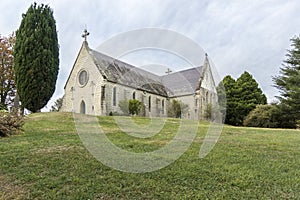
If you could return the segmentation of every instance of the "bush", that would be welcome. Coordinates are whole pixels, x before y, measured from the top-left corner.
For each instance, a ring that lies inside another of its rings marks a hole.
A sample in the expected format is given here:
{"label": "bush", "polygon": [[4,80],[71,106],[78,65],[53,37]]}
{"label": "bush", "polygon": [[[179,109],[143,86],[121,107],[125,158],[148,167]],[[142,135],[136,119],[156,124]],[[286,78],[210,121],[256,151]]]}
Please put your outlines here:
{"label": "bush", "polygon": [[0,111],[5,110],[6,112],[7,108],[4,104],[0,103]]}
{"label": "bush", "polygon": [[140,101],[133,99],[129,100],[123,100],[119,101],[119,104],[118,104],[123,114],[124,115],[128,116],[129,114],[132,115],[136,115],[145,116],[145,107]]}
{"label": "bush", "polygon": [[278,126],[276,122],[271,119],[273,119],[272,114],[274,112],[275,106],[273,105],[257,105],[255,109],[250,112],[243,122],[244,126],[257,127],[273,128]]}
{"label": "bush", "polygon": [[296,128],[299,129],[300,129],[300,120],[297,120],[296,123]]}
{"label": "bush", "polygon": [[167,107],[167,115],[168,117],[177,118],[181,118],[183,114],[184,115],[188,110],[189,106],[186,104],[185,104],[178,100],[173,99],[172,102],[171,100]]}
{"label": "bush", "polygon": [[140,112],[142,108],[142,103],[139,101],[134,99],[130,99],[132,100],[129,100],[129,114],[134,115],[138,115]]}
{"label": "bush", "polygon": [[5,111],[0,111],[0,137],[10,136],[11,135],[16,134],[22,131],[22,127],[24,123],[23,117],[9,113]]}
{"label": "bush", "polygon": [[286,105],[280,104],[274,104],[270,105],[260,105],[256,106],[256,108],[249,113],[249,114],[245,119],[243,124],[246,126],[256,127],[275,128],[296,128],[296,123],[294,118],[289,115],[290,111]]}
{"label": "bush", "polygon": [[205,120],[209,121],[213,121],[212,122],[216,120],[219,116],[224,118],[225,117],[222,112],[223,111],[225,111],[221,109],[223,108],[218,107],[218,105],[215,105],[210,103],[206,105],[204,112],[204,116]]}

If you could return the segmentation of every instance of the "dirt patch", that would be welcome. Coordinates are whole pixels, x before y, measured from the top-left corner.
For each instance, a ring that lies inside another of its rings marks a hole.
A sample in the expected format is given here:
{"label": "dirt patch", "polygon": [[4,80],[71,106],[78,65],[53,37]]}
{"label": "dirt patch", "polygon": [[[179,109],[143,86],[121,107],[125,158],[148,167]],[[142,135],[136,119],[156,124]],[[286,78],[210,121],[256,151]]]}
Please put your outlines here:
{"label": "dirt patch", "polygon": [[21,186],[17,185],[16,185],[10,181],[9,180],[6,176],[0,174],[0,200],[13,200],[24,199],[25,197],[26,191]]}

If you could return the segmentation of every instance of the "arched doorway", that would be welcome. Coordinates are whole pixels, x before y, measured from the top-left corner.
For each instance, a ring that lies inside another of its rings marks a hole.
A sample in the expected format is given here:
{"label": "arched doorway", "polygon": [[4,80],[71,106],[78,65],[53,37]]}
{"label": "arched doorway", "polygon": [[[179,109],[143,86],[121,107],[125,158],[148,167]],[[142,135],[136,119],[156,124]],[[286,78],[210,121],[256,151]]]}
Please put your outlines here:
{"label": "arched doorway", "polygon": [[86,114],[86,106],[84,101],[82,99],[80,106],[80,113],[82,114]]}

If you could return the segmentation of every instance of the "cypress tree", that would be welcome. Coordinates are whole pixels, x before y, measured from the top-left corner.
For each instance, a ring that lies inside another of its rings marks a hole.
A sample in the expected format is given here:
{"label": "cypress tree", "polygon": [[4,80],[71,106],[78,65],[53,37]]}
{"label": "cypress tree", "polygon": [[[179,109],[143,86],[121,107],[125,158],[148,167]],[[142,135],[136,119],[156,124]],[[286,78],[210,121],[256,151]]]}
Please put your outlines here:
{"label": "cypress tree", "polygon": [[53,12],[49,6],[44,4],[38,5],[34,2],[23,16],[20,26],[16,33],[16,42],[14,52],[15,62],[14,64],[16,85],[22,106],[35,113],[45,106],[55,91],[55,86],[59,68],[59,51],[56,27],[56,23],[53,16]]}
{"label": "cypress tree", "polygon": [[[236,111],[236,107],[237,101],[236,103],[235,97],[236,91],[235,93],[236,88],[235,87],[236,81],[229,75],[225,76],[222,81],[225,92],[225,97],[217,99],[219,100],[219,105],[222,105],[222,107],[226,107],[226,111],[225,121],[226,124],[236,125],[236,118],[237,114]],[[218,95],[219,96],[224,96],[221,94],[222,88],[220,91],[219,87],[221,87],[222,84],[220,82],[218,89],[217,87]],[[224,114],[225,114],[225,113],[223,110]]]}
{"label": "cypress tree", "polygon": [[237,125],[242,125],[245,117],[250,113],[250,111],[256,108],[256,105],[261,104],[263,105],[267,103],[267,99],[260,88],[259,88],[258,84],[251,74],[247,73],[249,72],[245,72],[237,79],[236,84],[236,94],[237,108],[236,106],[237,112]]}
{"label": "cypress tree", "polygon": [[[259,89],[258,84],[252,76],[252,75],[245,71],[236,81],[229,75],[225,77],[222,81],[225,90],[226,96],[226,112],[225,123],[232,125],[242,125],[244,118],[248,115],[251,110],[255,109],[256,105],[261,104],[267,104],[267,99],[260,88]],[[224,104],[222,97],[219,101],[220,105]]]}

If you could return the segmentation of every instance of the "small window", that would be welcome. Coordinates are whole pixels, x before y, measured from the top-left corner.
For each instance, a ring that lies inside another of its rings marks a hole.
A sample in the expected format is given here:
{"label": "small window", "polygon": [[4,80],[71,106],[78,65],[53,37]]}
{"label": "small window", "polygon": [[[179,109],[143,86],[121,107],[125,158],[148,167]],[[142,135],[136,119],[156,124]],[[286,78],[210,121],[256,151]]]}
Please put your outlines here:
{"label": "small window", "polygon": [[149,96],[148,103],[149,113],[151,110],[151,96]]}
{"label": "small window", "polygon": [[114,87],[113,90],[113,106],[116,106],[116,87]]}
{"label": "small window", "polygon": [[101,101],[104,101],[105,99],[105,86],[101,86]]}
{"label": "small window", "polygon": [[162,114],[164,114],[164,109],[165,105],[164,100],[162,100]]}
{"label": "small window", "polygon": [[136,94],[137,93],[133,92],[133,99],[136,99]]}

